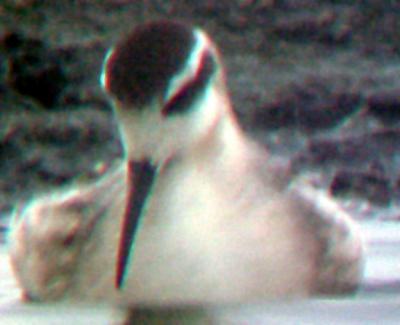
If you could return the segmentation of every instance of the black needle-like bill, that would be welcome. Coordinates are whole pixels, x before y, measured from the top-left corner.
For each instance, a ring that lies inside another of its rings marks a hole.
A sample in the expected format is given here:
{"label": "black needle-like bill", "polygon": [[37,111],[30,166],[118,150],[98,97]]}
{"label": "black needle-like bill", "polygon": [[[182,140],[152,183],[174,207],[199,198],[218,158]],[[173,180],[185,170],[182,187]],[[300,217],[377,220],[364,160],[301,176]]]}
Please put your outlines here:
{"label": "black needle-like bill", "polygon": [[128,191],[126,204],[122,222],[122,226],[117,258],[115,285],[119,290],[121,287],[126,273],[126,269],[134,241],[142,216],[144,208],[149,197],[156,175],[156,170],[149,161],[145,160],[141,161],[128,161]]}

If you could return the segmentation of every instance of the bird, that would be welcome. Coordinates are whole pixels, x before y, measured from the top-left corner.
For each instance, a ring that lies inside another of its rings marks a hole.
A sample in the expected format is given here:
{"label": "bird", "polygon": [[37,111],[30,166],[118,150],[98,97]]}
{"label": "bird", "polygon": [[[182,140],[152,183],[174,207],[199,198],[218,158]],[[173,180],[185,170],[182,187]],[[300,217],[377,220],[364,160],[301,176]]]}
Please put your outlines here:
{"label": "bird", "polygon": [[26,298],[34,300],[70,300],[109,301],[126,306],[188,306],[250,303],[272,299],[348,294],[356,291],[362,278],[363,262],[363,239],[354,221],[334,202],[305,182],[292,185],[281,170],[272,164],[268,150],[247,135],[242,129],[233,110],[226,82],[226,73],[219,49],[209,35],[201,28],[174,20],[155,20],[136,25],[118,40],[106,54],[100,76],[100,84],[110,102],[117,121],[125,156],[102,177],[90,184],[81,184],[34,200],[15,210],[10,233],[10,255],[14,271]]}

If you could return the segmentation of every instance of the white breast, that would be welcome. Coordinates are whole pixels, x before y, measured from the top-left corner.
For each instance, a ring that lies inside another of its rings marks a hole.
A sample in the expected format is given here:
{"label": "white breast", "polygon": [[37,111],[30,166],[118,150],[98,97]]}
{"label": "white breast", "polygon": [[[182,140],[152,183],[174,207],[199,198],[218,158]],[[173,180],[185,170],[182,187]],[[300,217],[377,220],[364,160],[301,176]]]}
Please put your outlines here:
{"label": "white breast", "polygon": [[[300,232],[295,220],[287,219],[287,213],[294,213],[286,208],[281,197],[274,195],[273,200],[256,197],[262,193],[266,193],[253,182],[250,188],[246,185],[246,175],[235,174],[235,179],[221,179],[222,173],[215,173],[220,169],[214,163],[213,168],[185,168],[184,163],[181,168],[177,167],[162,181],[166,185],[156,192],[154,204],[150,206],[149,213],[144,221],[138,240],[129,273],[129,284],[124,290],[129,293],[126,298],[143,303],[156,303],[199,302],[206,303],[241,302],[293,294],[306,295],[311,281],[310,277],[312,265],[311,260],[314,256],[312,241]],[[299,244],[302,240],[305,245],[299,251]]]}

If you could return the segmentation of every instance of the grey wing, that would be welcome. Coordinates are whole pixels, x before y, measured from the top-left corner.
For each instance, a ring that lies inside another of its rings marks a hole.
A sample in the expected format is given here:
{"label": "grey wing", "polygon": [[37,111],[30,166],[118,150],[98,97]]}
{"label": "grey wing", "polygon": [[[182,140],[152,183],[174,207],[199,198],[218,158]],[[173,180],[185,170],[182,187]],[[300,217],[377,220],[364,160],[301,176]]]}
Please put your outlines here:
{"label": "grey wing", "polygon": [[318,247],[316,261],[316,273],[315,286],[314,290],[315,294],[344,294],[354,292],[360,285],[363,272],[364,262],[363,258],[364,252],[364,242],[357,224],[339,205],[329,194],[322,190],[319,190],[314,187],[305,179],[298,181],[289,190],[293,198],[300,209],[306,210],[305,217],[305,223],[310,227],[309,231],[315,235]]}
{"label": "grey wing", "polygon": [[31,300],[54,300],[62,298],[67,292],[74,278],[84,248],[89,242],[97,223],[108,214],[110,206],[117,200],[124,200],[125,190],[126,185],[125,180],[126,171],[123,164],[113,168],[98,180],[90,184],[73,186],[66,190],[56,192],[34,199],[29,203],[16,208],[11,219],[8,242],[10,258],[13,271],[22,290],[24,297]]}

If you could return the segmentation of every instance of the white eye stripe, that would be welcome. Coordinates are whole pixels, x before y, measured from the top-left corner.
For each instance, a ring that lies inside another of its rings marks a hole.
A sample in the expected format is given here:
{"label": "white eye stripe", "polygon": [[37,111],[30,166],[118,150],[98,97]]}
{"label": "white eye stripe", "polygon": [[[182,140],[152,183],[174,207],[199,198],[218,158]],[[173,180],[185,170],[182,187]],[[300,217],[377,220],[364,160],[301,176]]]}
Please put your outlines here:
{"label": "white eye stripe", "polygon": [[210,42],[205,34],[200,30],[198,29],[194,31],[196,40],[195,44],[185,65],[181,71],[174,75],[174,76],[169,83],[168,90],[164,99],[164,102],[167,102],[183,88],[185,84],[186,84],[195,77],[200,68],[201,61],[203,54],[210,46]]}
{"label": "white eye stripe", "polygon": [[108,84],[109,82],[107,72],[107,65],[110,58],[114,52],[114,47],[111,47],[107,52],[107,53],[103,62],[101,75],[100,76],[100,82],[103,88],[103,89],[107,90],[109,85]]}

